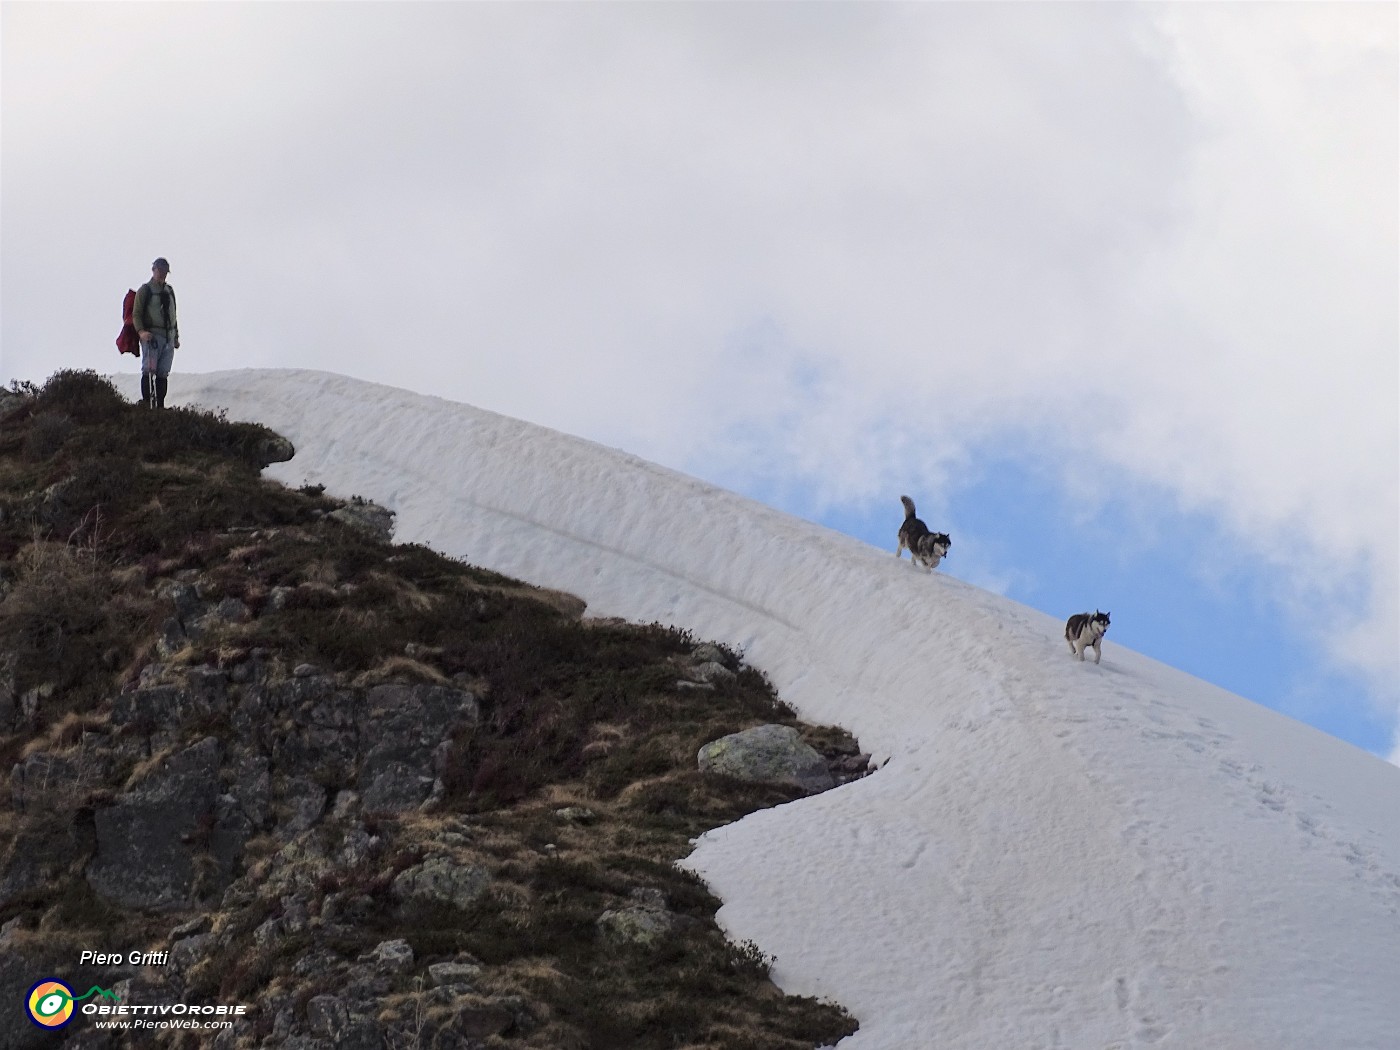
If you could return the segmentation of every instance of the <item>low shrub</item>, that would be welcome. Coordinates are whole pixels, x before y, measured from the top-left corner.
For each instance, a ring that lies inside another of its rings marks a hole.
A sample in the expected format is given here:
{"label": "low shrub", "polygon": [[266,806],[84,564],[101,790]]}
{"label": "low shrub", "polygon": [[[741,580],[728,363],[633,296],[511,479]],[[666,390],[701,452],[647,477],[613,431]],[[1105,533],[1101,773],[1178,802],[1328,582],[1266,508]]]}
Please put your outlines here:
{"label": "low shrub", "polygon": [[25,458],[34,461],[46,460],[59,450],[74,431],[74,424],[72,418],[62,412],[46,412],[36,417],[31,424],[23,445],[23,454]]}
{"label": "low shrub", "polygon": [[104,567],[87,551],[55,543],[34,542],[19,553],[17,578],[0,604],[0,650],[11,654],[17,689],[22,690],[44,684],[61,686],[89,673],[109,638],[109,604],[114,590]]}
{"label": "low shrub", "polygon": [[66,414],[81,424],[97,424],[115,420],[125,412],[128,404],[110,380],[91,370],[60,370],[52,375],[39,390],[35,402],[35,414],[56,413]]}

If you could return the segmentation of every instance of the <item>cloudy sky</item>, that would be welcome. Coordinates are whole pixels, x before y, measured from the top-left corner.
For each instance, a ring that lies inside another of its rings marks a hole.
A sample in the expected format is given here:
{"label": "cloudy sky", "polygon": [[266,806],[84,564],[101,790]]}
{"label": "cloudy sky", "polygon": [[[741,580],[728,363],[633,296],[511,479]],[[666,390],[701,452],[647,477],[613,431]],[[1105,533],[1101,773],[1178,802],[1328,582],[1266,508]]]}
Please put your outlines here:
{"label": "cloudy sky", "polygon": [[122,296],[164,254],[182,305],[177,373],[245,366],[322,368],[459,400],[626,448],[892,549],[902,492],[955,541],[946,570],[1059,615],[1098,605],[1115,614],[1111,637],[1382,754],[1399,754],[1400,662],[1400,87],[1396,4],[52,4],[4,3],[0,99],[0,378],[41,379],[60,367],[135,370],[113,347]]}

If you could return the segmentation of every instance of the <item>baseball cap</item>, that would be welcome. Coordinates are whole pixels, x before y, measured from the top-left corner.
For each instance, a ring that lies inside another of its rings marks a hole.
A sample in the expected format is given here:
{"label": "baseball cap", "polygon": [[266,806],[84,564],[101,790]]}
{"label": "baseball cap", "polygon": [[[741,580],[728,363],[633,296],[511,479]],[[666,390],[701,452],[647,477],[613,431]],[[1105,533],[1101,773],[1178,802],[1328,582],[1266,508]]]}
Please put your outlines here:
{"label": "baseball cap", "polygon": [[167,260],[162,257],[157,257],[152,264],[152,269],[160,269],[168,272],[170,270],[170,266]]}

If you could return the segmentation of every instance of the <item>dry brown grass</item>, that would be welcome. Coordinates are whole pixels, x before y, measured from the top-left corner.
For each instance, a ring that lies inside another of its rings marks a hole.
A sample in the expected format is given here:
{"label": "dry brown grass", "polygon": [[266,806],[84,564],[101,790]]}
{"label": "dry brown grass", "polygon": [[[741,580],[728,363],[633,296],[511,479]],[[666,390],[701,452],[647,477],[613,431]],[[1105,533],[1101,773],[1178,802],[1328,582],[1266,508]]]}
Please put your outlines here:
{"label": "dry brown grass", "polygon": [[32,738],[22,747],[21,756],[26,757],[40,751],[59,752],[79,744],[88,733],[110,728],[110,714],[105,712],[74,712],[70,711],[50,727],[44,735]]}
{"label": "dry brown grass", "polygon": [[334,562],[323,559],[312,559],[305,563],[301,574],[302,580],[309,585],[320,585],[329,590],[341,582],[339,572]]}
{"label": "dry brown grass", "polygon": [[462,586],[469,593],[510,598],[524,598],[542,605],[571,620],[583,621],[587,603],[577,596],[566,592],[520,583],[481,583],[463,579]]}
{"label": "dry brown grass", "polygon": [[430,614],[442,605],[442,596],[424,591],[412,582],[382,571],[371,571],[366,574],[365,583],[392,596],[392,604],[396,611],[402,614]]}
{"label": "dry brown grass", "polygon": [[301,583],[296,587],[292,600],[300,605],[311,608],[331,607],[338,601],[339,595],[334,586],[329,582],[321,580],[311,580]]}
{"label": "dry brown grass", "polygon": [[94,653],[103,654],[114,640],[107,608],[115,589],[103,565],[91,551],[74,545],[36,539],[19,550],[14,561],[15,579],[0,605],[0,649],[13,654],[17,687],[21,690],[48,682],[61,687],[74,678],[73,670],[81,670]]}
{"label": "dry brown grass", "polygon": [[183,748],[177,744],[172,744],[154,753],[134,766],[123,785],[122,791],[132,791],[147,779],[159,771],[160,767],[170,758]]}

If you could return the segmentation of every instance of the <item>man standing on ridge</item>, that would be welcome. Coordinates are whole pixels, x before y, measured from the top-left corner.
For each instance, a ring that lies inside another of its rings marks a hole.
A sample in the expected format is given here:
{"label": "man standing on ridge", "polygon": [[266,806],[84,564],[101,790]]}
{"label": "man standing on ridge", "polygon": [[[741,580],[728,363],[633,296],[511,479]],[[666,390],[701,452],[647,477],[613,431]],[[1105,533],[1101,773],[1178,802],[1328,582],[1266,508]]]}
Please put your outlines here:
{"label": "man standing on ridge", "polygon": [[143,400],[149,407],[164,408],[169,373],[173,363],[174,350],[180,346],[175,295],[167,280],[170,267],[166,259],[157,257],[152,266],[152,278],[137,291],[133,312],[133,321],[140,341],[142,364],[141,386]]}

